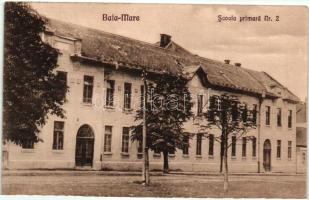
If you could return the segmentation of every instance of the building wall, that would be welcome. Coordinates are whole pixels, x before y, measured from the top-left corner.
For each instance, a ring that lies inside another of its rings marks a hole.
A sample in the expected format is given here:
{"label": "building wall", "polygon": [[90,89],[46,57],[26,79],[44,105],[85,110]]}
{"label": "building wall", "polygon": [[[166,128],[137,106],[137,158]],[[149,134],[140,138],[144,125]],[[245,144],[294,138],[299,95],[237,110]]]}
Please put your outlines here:
{"label": "building wall", "polygon": [[[263,145],[265,140],[268,139],[271,141],[271,161],[272,171],[279,172],[296,172],[296,108],[295,104],[290,104],[280,99],[274,101],[270,100],[264,100],[262,104],[261,125],[260,154],[263,155]],[[265,106],[271,106],[271,114],[270,125],[265,125],[266,116],[265,113]],[[280,127],[277,126],[276,111],[277,107],[282,109],[282,126]],[[293,115],[292,128],[288,128],[288,110],[292,110]],[[277,140],[281,140],[281,158],[277,158],[276,152],[277,150]],[[288,141],[292,141],[292,155],[291,159],[288,159]]]}
{"label": "building wall", "polygon": [[305,147],[297,147],[297,173],[306,173],[307,169],[307,148]]}
{"label": "building wall", "polygon": [[[142,159],[138,158],[137,147],[137,142],[129,142],[129,154],[124,156],[121,152],[122,136],[122,128],[134,125],[134,115],[136,110],[139,106],[140,90],[142,83],[141,77],[123,72],[119,70],[110,72],[108,76],[104,67],[97,67],[71,61],[70,56],[74,48],[74,41],[61,38],[54,39],[54,45],[60,48],[63,54],[59,58],[59,67],[57,70],[68,72],[68,85],[70,88],[67,97],[68,102],[64,106],[66,113],[66,119],[60,119],[54,116],[50,116],[46,124],[42,129],[40,135],[44,142],[41,142],[35,145],[34,149],[24,149],[13,144],[8,144],[9,153],[7,165],[8,168],[75,168],[75,157],[76,135],[80,127],[85,124],[89,125],[93,129],[94,135],[94,152],[92,169],[99,170],[105,170],[109,169],[118,170],[140,170],[142,165]],[[230,148],[228,153],[229,159],[229,168],[230,172],[258,172],[258,162],[260,159],[260,163],[261,172],[263,172],[263,144],[266,139],[271,140],[271,164],[273,172],[295,172],[296,168],[295,113],[295,105],[286,102],[279,99],[274,101],[266,99],[262,102],[261,109],[260,144],[256,147],[258,151],[256,157],[252,157],[252,145],[251,141],[247,141],[247,156],[243,159],[241,149],[241,141],[237,141],[236,158],[231,158]],[[196,156],[196,137],[194,136],[190,141],[189,156],[184,156],[181,150],[177,150],[175,154],[169,156],[171,170],[194,171],[201,171],[218,172],[220,163],[220,146],[218,142],[214,142],[214,156],[208,156],[209,139],[205,137],[202,141],[202,156]],[[209,95],[216,94],[221,94],[224,92],[212,90],[202,85],[198,76],[194,76],[188,84],[193,100],[195,103],[197,94],[205,94],[205,101]],[[52,150],[53,136],[53,126],[55,120],[65,121],[64,134],[64,146],[63,150]],[[89,75],[94,77],[93,105],[82,103],[83,91],[83,75]],[[105,78],[107,78],[115,80],[115,105],[113,109],[105,107]],[[123,103],[124,82],[132,83],[132,101],[133,111],[129,112],[122,111]],[[111,152],[103,152],[105,126],[112,126],[112,148]],[[163,156],[155,155],[150,151],[150,166],[152,170],[158,170],[162,169],[163,161]],[[185,123],[185,128],[191,132],[198,133],[201,125],[206,122],[193,118]],[[240,100],[248,103],[249,108],[254,104],[259,104],[258,99],[250,96],[240,95]],[[265,125],[265,105],[271,106],[272,110],[270,127]],[[282,127],[277,127],[275,110],[278,107],[282,108]],[[287,113],[289,109],[293,110],[293,129],[287,128]],[[281,159],[276,158],[276,142],[279,138],[282,142]],[[292,159],[287,159],[287,149],[288,141],[292,141]],[[248,136],[254,136],[258,139],[258,129],[249,131]],[[212,129],[209,133],[219,136],[221,132],[217,129]],[[193,110],[196,115],[197,104],[194,103]]]}
{"label": "building wall", "polygon": [[305,101],[306,102],[302,102],[296,105],[297,112],[297,116],[296,121],[297,122],[296,127],[297,154],[297,173],[306,173],[306,166],[307,160],[306,162],[307,152],[307,104],[307,97]]}
{"label": "building wall", "polygon": [[[66,119],[62,119],[51,115],[42,129],[40,135],[44,142],[40,142],[34,145],[34,149],[23,149],[12,144],[9,144],[10,152],[9,154],[10,158],[9,167],[18,168],[73,168],[75,165],[75,144],[77,131],[82,124],[89,124],[94,129],[95,139],[95,146],[99,148],[95,148],[94,155],[94,168],[100,168],[100,162],[98,162],[100,155],[99,151],[101,145],[102,125],[103,112],[95,107],[94,105],[90,106],[82,103],[83,91],[83,75],[89,75],[94,76],[94,98],[102,93],[104,76],[104,68],[97,68],[72,62],[69,56],[71,53],[71,48],[67,51],[65,46],[62,50],[62,56],[60,56],[58,62],[60,67],[56,70],[68,72],[67,79],[67,83],[70,88],[66,97],[68,102],[64,106]],[[52,150],[53,134],[53,124],[55,120],[65,122],[64,131],[64,150]],[[62,44],[71,47],[74,44],[66,40],[64,41],[68,43]]]}

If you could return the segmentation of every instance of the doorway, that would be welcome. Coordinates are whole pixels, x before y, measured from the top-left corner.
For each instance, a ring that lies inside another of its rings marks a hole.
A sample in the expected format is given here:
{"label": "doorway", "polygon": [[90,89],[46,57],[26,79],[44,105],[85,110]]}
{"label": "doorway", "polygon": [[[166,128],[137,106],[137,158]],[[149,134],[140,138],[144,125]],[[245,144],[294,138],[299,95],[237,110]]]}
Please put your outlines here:
{"label": "doorway", "polygon": [[267,172],[271,171],[271,143],[269,139],[268,139],[266,140],[265,140],[263,148],[263,162],[264,170]]}
{"label": "doorway", "polygon": [[88,125],[84,125],[79,128],[76,138],[76,144],[75,161],[75,165],[80,167],[87,166],[92,166],[93,160],[94,139],[94,134],[90,126]]}

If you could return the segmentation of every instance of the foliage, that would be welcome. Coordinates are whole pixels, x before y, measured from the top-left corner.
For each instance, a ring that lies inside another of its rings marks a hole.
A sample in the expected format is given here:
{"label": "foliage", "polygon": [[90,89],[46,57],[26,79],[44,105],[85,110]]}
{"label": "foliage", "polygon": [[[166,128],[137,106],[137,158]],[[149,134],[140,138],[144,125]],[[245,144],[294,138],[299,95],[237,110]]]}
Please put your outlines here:
{"label": "foliage", "polygon": [[4,48],[4,70],[3,119],[3,140],[8,140],[20,145],[26,141],[37,142],[40,140],[38,135],[41,126],[45,124],[47,118],[47,114],[54,114],[64,118],[64,110],[60,107],[65,101],[65,94],[68,89],[64,82],[55,72],[59,52],[51,46],[43,42],[40,35],[46,30],[46,25],[47,21],[38,14],[26,3],[6,2],[5,7]]}
{"label": "foliage", "polygon": [[[191,110],[192,106],[190,93],[186,85],[188,83],[184,78],[171,76],[166,74],[167,75],[162,75],[151,83],[148,84],[147,91],[148,100],[146,106],[147,141],[146,144],[151,150],[158,152],[162,152],[166,154],[165,156],[170,152],[175,152],[177,148],[181,149],[189,144],[184,142],[184,137],[188,135],[183,128],[183,123],[187,121],[192,115]],[[135,120],[139,123],[131,128],[133,128],[132,140],[142,140],[142,131],[143,121],[141,121],[143,114],[143,109],[138,109]]]}
{"label": "foliage", "polygon": [[[214,95],[210,97],[209,104],[207,111],[204,115],[207,120],[207,125],[200,127],[204,130],[208,130],[213,128],[217,128],[223,132],[224,131],[229,135],[239,138],[245,135],[251,129],[256,127],[256,117],[257,111],[249,109],[247,104],[242,102],[234,95],[223,94],[221,95]],[[221,136],[217,138],[216,137],[217,141],[221,141]]]}

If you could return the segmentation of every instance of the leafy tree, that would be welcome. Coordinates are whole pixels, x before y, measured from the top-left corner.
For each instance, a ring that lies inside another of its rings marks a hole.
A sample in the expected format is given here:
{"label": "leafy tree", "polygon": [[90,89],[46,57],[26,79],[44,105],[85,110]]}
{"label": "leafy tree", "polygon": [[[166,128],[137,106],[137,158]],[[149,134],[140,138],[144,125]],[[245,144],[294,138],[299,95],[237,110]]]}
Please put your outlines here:
{"label": "leafy tree", "polygon": [[[206,131],[205,132],[206,137],[208,131],[209,133],[209,129],[217,128],[221,131],[221,135],[215,138],[221,145],[221,150],[223,150],[222,157],[223,155],[224,183],[224,191],[228,191],[228,153],[227,155],[228,150],[232,145],[231,139],[233,135],[236,139],[236,140],[246,136],[250,129],[255,128],[256,124],[256,111],[248,109],[246,103],[242,103],[238,98],[232,95],[224,94],[220,95],[215,95],[211,96],[207,112],[203,115],[206,117],[207,121],[206,125],[201,125],[201,129]],[[246,139],[250,140],[255,138],[251,136],[247,136]]]}
{"label": "leafy tree", "polygon": [[[188,144],[184,142],[184,137],[189,134],[183,130],[183,123],[187,121],[191,117],[192,113],[191,110],[192,106],[190,93],[186,85],[187,83],[186,79],[165,74],[166,75],[161,75],[151,83],[148,84],[147,91],[148,100],[146,104],[146,124],[147,129],[146,146],[156,152],[162,152],[164,157],[163,172],[167,174],[169,170],[168,159],[168,154],[176,151],[177,148],[181,149]],[[141,121],[143,114],[143,109],[138,109],[135,120],[139,122],[139,124],[132,127],[133,131],[132,140],[142,141],[142,131],[143,121]]]}
{"label": "leafy tree", "polygon": [[68,89],[63,79],[55,74],[55,68],[57,67],[58,51],[48,44],[44,43],[41,38],[41,34],[45,31],[47,21],[43,18],[26,3],[6,2],[5,7],[4,44],[4,78],[3,111],[3,141],[10,141],[20,145],[26,141],[35,142],[40,141],[39,137],[40,127],[45,124],[48,114],[54,114],[64,118],[64,110],[60,107],[65,101],[65,94]]}

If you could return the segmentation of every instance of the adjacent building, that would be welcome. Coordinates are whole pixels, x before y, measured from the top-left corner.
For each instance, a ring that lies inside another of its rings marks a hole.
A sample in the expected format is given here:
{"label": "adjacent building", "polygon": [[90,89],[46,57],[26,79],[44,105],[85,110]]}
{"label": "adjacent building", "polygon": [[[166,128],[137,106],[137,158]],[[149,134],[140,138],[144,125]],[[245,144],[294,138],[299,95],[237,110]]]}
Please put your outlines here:
{"label": "adjacent building", "polygon": [[307,165],[307,161],[306,156],[307,158],[307,100],[304,102],[300,102],[300,103],[296,105],[296,138],[297,158],[297,173],[306,173]]}
{"label": "adjacent building", "polygon": [[[143,85],[141,74],[141,69],[145,67],[151,76],[159,76],[163,73],[168,73],[176,75],[184,75],[188,80],[188,85],[194,104],[193,108],[194,116],[186,123],[184,128],[197,134],[189,141],[190,147],[175,152],[169,156],[171,170],[218,172],[220,163],[220,145],[214,138],[220,135],[220,130],[212,129],[209,137],[205,139],[199,136],[200,125],[205,123],[198,115],[206,109],[205,105],[210,95],[228,93],[236,95],[251,108],[256,110],[256,118],[257,128],[251,131],[247,136],[251,136],[255,139],[248,140],[244,137],[239,140],[231,139],[233,143],[229,153],[229,171],[234,172],[296,172],[296,105],[299,99],[286,88],[267,73],[247,69],[239,63],[231,64],[229,60],[222,62],[201,57],[193,54],[173,41],[169,35],[162,34],[159,43],[153,44],[105,32],[50,19],[48,31],[42,34],[42,39],[61,51],[57,73],[63,77],[70,89],[66,96],[67,102],[64,106],[66,113],[66,119],[50,116],[48,122],[42,129],[40,135],[44,142],[36,143],[26,142],[22,147],[7,143],[7,156],[6,167],[10,169],[56,168],[61,169],[67,168],[71,169],[80,168],[99,170],[140,170],[142,165],[141,143],[130,141],[130,126],[135,125],[134,116],[142,101]],[[163,161],[162,155],[158,152],[150,152],[150,169],[161,169]]]}

